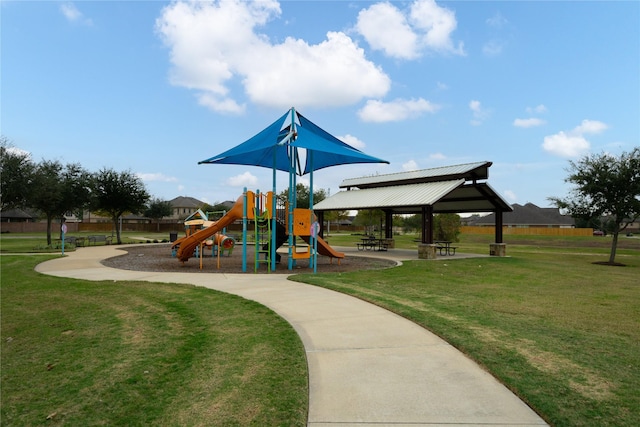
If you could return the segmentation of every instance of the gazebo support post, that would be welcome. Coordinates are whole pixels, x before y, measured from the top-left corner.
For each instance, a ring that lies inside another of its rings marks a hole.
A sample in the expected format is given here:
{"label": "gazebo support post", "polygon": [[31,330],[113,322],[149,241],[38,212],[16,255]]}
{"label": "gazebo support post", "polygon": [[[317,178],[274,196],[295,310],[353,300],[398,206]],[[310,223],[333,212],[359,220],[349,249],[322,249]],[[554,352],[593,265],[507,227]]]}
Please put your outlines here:
{"label": "gazebo support post", "polygon": [[422,243],[429,244],[433,244],[433,207],[429,205],[422,207]]}
{"label": "gazebo support post", "polygon": [[433,209],[432,205],[422,206],[422,235],[421,242],[418,246],[418,257],[422,259],[436,259],[436,245],[433,244]]}
{"label": "gazebo support post", "polygon": [[503,211],[495,211],[495,243],[490,244],[490,256],[506,256],[506,245],[503,241]]}
{"label": "gazebo support post", "polygon": [[385,216],[385,242],[388,248],[391,249],[395,248],[395,244],[393,236],[393,217],[392,210],[384,210]]}

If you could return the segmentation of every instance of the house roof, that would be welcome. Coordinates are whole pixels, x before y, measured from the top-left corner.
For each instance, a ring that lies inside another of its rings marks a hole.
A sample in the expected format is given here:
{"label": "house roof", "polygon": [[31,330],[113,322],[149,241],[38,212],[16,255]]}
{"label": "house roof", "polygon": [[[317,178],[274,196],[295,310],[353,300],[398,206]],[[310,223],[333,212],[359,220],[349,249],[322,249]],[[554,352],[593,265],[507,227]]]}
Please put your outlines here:
{"label": "house roof", "polygon": [[[512,212],[505,213],[503,216],[503,225],[542,225],[571,226],[575,225],[574,219],[569,216],[561,215],[558,208],[542,208],[532,203],[528,203],[524,205],[514,204]],[[492,214],[477,219],[474,223],[480,225],[487,224],[492,225],[496,222]]]}
{"label": "house roof", "polygon": [[21,209],[17,208],[15,209],[10,209],[2,211],[0,211],[0,217],[4,219],[20,219],[22,220],[31,219],[35,218],[33,217],[35,216]]}
{"label": "house roof", "polygon": [[169,201],[172,207],[177,208],[177,207],[182,208],[198,208],[202,207],[205,203],[199,200],[192,197],[180,196]]}

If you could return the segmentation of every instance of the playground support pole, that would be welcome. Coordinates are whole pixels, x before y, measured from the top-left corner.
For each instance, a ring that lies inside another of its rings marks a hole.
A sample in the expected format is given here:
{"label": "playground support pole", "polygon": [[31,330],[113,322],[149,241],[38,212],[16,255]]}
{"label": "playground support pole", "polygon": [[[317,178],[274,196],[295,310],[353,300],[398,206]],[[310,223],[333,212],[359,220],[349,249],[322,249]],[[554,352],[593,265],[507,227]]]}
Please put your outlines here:
{"label": "playground support pole", "polygon": [[247,189],[245,186],[243,196],[243,250],[242,267],[242,271],[246,273],[247,265],[247,200]]}
{"label": "playground support pole", "polygon": [[313,175],[314,177],[313,168],[313,150],[307,150],[307,156],[309,156],[310,160],[311,169],[310,174],[310,187],[309,204],[309,208],[311,211],[311,235],[310,244],[312,247],[311,258],[311,262],[313,267],[314,275],[317,271],[317,235],[319,230],[316,229],[314,218],[315,215],[313,211],[314,202],[313,199]]}
{"label": "playground support pole", "polygon": [[276,223],[277,219],[276,204],[276,150],[274,150],[273,159],[272,186],[272,191],[271,216],[272,225],[271,230],[271,251],[270,255],[271,271],[276,271],[276,253],[277,249],[276,244]]}
{"label": "playground support pole", "polygon": [[[293,234],[293,210],[296,206],[296,178],[297,150],[288,142],[288,149],[290,154],[289,177],[289,197],[288,220],[288,230],[289,234],[288,241],[289,246],[288,270],[292,270],[294,265],[293,252],[295,249],[294,243],[295,238]],[[291,107],[291,131],[294,131],[295,121],[295,109]]]}
{"label": "playground support pole", "polygon": [[295,238],[293,234],[293,210],[295,206],[295,154],[296,152],[294,148],[290,146],[289,148],[290,152],[290,156],[289,185],[289,193],[288,222],[288,247],[289,254],[288,261],[288,270],[293,270],[293,251],[295,250],[294,241]]}

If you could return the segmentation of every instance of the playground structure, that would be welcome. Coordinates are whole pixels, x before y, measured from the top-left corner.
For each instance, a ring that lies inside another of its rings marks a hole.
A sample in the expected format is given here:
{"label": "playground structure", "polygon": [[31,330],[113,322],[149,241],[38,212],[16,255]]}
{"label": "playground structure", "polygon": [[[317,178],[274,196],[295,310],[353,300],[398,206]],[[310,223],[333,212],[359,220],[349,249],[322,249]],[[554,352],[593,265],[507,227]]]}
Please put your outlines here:
{"label": "playground structure", "polygon": [[[288,269],[292,270],[297,259],[308,258],[316,273],[318,253],[340,260],[345,255],[332,249],[321,237],[321,231],[313,213],[313,171],[333,166],[360,163],[389,163],[385,160],[370,156],[345,143],[322,129],[292,108],[281,117],[257,134],[240,144],[222,153],[199,162],[199,164],[213,164],[244,165],[268,168],[272,170],[272,188],[270,200],[262,200],[258,192],[254,197],[247,197],[246,189],[243,200],[243,244],[246,252],[246,230],[248,215],[252,215],[257,218],[255,233],[261,240],[267,235],[270,246],[266,240],[258,250],[263,252],[271,270],[275,270],[277,257],[278,235],[283,236],[278,230],[278,223],[285,227],[288,238]],[[298,207],[296,198],[297,176],[309,174],[310,194],[307,212],[295,211]],[[276,206],[276,171],[285,171],[288,175],[288,199],[286,209],[278,210]],[[306,251],[298,252],[297,238],[307,242]],[[279,211],[286,212],[285,221],[276,219]],[[243,253],[243,271],[246,271],[246,253]],[[188,257],[189,251],[185,249],[181,259]],[[232,211],[240,209],[237,202]],[[247,209],[251,199],[254,205]],[[230,220],[223,217],[218,222]],[[195,242],[188,242],[189,246]]]}
{"label": "playground structure", "polygon": [[[218,268],[220,268],[220,254],[226,249],[231,253],[235,241],[224,234],[224,229],[236,221],[242,220],[242,234],[243,252],[242,271],[247,272],[248,257],[247,249],[251,239],[255,247],[254,256],[254,272],[257,272],[261,264],[266,264],[268,272],[275,269],[275,264],[280,261],[281,255],[275,251],[288,241],[288,255],[289,265],[295,265],[297,260],[308,259],[310,267],[316,268],[316,258],[318,254],[340,261],[345,257],[344,253],[336,251],[318,235],[319,228],[311,209],[296,208],[289,210],[288,203],[278,204],[271,192],[263,193],[244,190],[243,195],[239,197],[233,207],[217,221],[198,220],[185,222],[186,236],[173,242],[172,247],[178,260],[184,263],[195,255],[200,257],[200,268],[202,268],[202,258],[205,247],[217,248]],[[205,227],[196,231],[195,226]],[[250,222],[254,230],[250,231]]]}
{"label": "playground structure", "polygon": [[[185,236],[172,242],[172,254],[179,257],[178,253],[182,250],[189,254],[187,259],[194,255],[200,258],[200,269],[202,269],[202,260],[205,249],[211,249],[212,256],[217,255],[217,265],[220,269],[220,258],[226,250],[228,256],[232,256],[231,255],[235,246],[235,239],[225,234],[225,230],[228,221],[209,221],[207,215],[199,210],[196,213],[185,220]],[[225,211],[223,218],[227,216]]]}

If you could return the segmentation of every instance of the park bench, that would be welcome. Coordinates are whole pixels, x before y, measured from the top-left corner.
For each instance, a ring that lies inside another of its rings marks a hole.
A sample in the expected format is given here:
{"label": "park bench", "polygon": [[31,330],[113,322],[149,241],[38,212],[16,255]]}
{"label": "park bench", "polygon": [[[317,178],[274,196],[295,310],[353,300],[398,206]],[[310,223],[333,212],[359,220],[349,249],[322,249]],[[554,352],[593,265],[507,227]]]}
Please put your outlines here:
{"label": "park bench", "polygon": [[[73,246],[79,247],[84,246],[85,242],[85,238],[83,237],[69,236],[65,236],[64,241],[65,245],[70,244],[75,245]],[[62,240],[60,239],[56,239],[55,238],[54,243],[56,247],[60,248],[62,244]]]}
{"label": "park bench", "polygon": [[99,243],[103,243],[107,245],[113,244],[112,243],[113,236],[98,235],[91,235],[87,237],[90,245],[92,244],[95,245]]}

